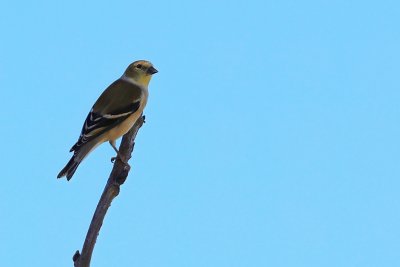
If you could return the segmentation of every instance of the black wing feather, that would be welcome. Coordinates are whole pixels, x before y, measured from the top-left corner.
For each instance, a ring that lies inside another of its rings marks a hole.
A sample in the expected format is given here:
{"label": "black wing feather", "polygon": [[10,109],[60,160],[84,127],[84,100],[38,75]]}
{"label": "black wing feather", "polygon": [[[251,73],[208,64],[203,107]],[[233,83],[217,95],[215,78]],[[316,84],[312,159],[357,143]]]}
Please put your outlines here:
{"label": "black wing feather", "polygon": [[132,103],[126,107],[121,108],[113,111],[108,114],[101,115],[92,111],[88,115],[86,119],[82,128],[80,136],[76,144],[71,148],[70,152],[79,150],[81,146],[99,136],[115,126],[119,124],[132,114],[138,110],[140,106],[140,101]]}

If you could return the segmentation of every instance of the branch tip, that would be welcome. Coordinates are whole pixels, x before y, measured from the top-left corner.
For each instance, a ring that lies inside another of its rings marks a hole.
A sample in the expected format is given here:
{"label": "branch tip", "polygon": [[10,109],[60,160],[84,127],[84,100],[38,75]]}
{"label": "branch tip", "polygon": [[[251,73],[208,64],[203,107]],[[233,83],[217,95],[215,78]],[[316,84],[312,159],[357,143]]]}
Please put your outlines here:
{"label": "branch tip", "polygon": [[78,249],[73,256],[73,262],[76,262],[80,257],[80,253]]}

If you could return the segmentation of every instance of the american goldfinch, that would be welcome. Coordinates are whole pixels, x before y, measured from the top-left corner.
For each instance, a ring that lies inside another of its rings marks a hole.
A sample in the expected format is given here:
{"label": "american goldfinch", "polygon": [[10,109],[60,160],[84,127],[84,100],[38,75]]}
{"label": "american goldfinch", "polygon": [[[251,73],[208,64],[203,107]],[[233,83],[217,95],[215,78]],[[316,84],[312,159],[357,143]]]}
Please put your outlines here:
{"label": "american goldfinch", "polygon": [[79,165],[86,156],[99,145],[104,142],[108,141],[117,153],[117,157],[119,153],[114,141],[126,133],[127,133],[141,115],[146,105],[148,97],[148,85],[153,74],[158,72],[149,61],[141,60],[134,62],[128,66],[123,75],[109,86],[100,96],[95,103],[89,113],[83,125],[79,139],[73,146],[70,151],[74,153],[71,159],[58,175],[57,179],[66,176],[67,180],[70,180]]}

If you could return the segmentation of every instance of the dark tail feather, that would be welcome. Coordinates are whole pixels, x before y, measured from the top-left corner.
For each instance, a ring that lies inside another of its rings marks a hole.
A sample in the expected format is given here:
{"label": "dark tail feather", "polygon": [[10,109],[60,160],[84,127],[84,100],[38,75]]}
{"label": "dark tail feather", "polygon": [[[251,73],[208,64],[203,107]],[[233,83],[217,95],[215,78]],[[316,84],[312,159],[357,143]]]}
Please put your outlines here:
{"label": "dark tail feather", "polygon": [[74,154],[67,164],[60,172],[57,177],[58,178],[62,178],[60,177],[66,176],[66,177],[68,181],[71,179],[75,172],[81,161],[76,159]]}

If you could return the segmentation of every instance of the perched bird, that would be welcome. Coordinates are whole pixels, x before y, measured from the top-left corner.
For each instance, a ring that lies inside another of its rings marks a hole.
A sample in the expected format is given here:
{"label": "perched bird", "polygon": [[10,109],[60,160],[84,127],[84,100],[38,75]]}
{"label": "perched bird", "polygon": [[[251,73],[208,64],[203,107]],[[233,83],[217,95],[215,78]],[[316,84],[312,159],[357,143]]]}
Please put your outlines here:
{"label": "perched bird", "polygon": [[57,179],[66,176],[67,180],[70,180],[79,165],[86,156],[99,145],[108,140],[119,157],[119,152],[114,141],[128,132],[141,115],[146,105],[148,97],[148,85],[153,74],[158,72],[149,61],[141,60],[134,62],[128,66],[123,75],[109,86],[100,96],[95,103],[89,113],[83,125],[79,139],[73,146],[70,151],[74,153],[71,159],[58,175]]}

